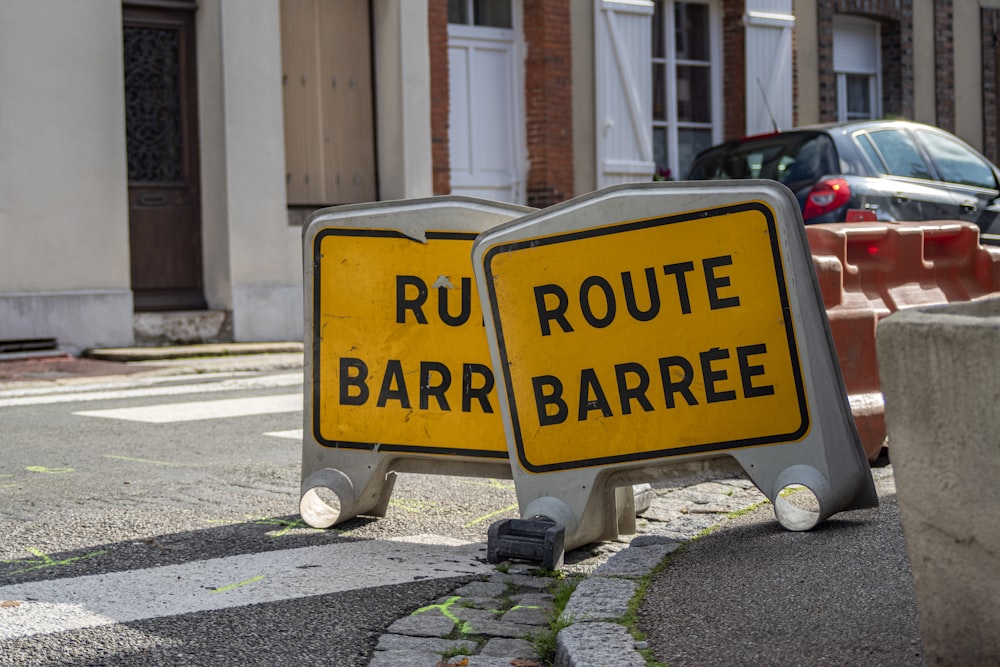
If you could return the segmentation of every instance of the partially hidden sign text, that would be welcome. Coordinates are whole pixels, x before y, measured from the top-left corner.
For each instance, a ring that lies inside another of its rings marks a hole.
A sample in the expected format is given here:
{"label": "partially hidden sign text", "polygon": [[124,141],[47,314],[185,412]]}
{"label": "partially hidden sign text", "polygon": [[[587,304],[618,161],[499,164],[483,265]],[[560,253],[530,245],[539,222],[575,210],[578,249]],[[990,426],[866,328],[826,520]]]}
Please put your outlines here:
{"label": "partially hidden sign text", "polygon": [[313,430],[317,441],[322,445],[377,450],[505,458],[507,452],[479,298],[468,257],[476,234],[452,232],[426,232],[426,242],[420,243],[392,230],[327,229],[317,236],[315,247],[315,314],[314,401]]}

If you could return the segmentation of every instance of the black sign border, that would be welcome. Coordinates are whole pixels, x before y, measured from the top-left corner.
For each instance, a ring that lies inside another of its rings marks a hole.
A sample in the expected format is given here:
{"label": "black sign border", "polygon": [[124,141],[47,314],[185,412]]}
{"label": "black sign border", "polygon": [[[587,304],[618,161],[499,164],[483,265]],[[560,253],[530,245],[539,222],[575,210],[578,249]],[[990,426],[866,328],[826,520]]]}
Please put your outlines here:
{"label": "black sign border", "polygon": [[[483,257],[484,270],[500,360],[507,394],[512,431],[520,464],[530,472],[541,473],[677,457],[685,455],[737,449],[796,441],[805,436],[810,427],[810,418],[787,290],[774,212],[761,202],[744,202],[737,204],[661,217],[630,221],[547,236],[522,239],[491,247]],[[755,210],[763,215],[767,224],[781,306],[785,316],[785,330],[790,352],[801,423],[797,429],[789,433],[624,454],[599,458],[534,466],[526,457],[511,379],[501,318],[497,308],[492,262],[497,255],[526,248],[543,246],[696,220],[702,220]]]}
{"label": "black sign border", "polygon": [[[381,442],[376,443],[336,440],[330,440],[324,437],[321,431],[320,408],[321,404],[320,393],[322,370],[320,359],[321,342],[320,335],[321,276],[322,266],[320,249],[323,239],[329,236],[347,236],[401,239],[413,241],[412,237],[394,229],[325,228],[317,233],[313,241],[313,281],[312,376],[312,428],[314,440],[323,447],[397,453],[442,455],[492,459],[509,459],[509,453],[490,450],[467,449]],[[456,232],[426,231],[423,236],[428,240],[453,240],[474,241],[479,234],[472,232]]]}

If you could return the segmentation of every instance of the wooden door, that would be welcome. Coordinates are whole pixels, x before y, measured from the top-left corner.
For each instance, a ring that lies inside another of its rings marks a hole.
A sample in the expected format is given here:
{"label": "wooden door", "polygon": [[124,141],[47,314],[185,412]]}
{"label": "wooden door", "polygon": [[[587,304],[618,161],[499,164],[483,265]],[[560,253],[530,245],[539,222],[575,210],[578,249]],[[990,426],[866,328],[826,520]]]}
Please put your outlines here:
{"label": "wooden door", "polygon": [[131,275],[135,311],[206,309],[203,286],[194,27],[194,2],[160,3],[156,6],[131,6],[126,2],[123,8],[123,32],[131,262]]}
{"label": "wooden door", "polygon": [[370,8],[368,0],[280,0],[287,199],[289,205],[306,207],[374,201],[376,197],[376,175],[370,29]]}

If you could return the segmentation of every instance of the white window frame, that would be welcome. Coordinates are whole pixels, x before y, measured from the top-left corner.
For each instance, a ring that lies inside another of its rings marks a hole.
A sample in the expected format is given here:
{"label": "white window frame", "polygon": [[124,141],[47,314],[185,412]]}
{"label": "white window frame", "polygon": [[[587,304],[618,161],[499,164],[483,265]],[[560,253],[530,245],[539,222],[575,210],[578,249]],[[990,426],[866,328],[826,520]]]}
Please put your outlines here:
{"label": "white window frame", "polygon": [[[677,116],[677,66],[703,66],[705,61],[690,61],[677,58],[674,25],[674,6],[679,0],[656,0],[661,6],[661,17],[664,22],[664,58],[650,58],[650,74],[652,78],[653,64],[663,64],[665,73],[666,120],[652,119],[652,129],[664,128],[666,132],[667,167],[675,181],[684,177],[679,160],[679,130],[684,129],[706,129],[711,131],[711,145],[722,141],[722,68],[723,64],[722,47],[722,29],[721,12],[719,0],[683,0],[691,4],[703,4],[708,6],[710,43],[708,67],[710,71],[711,119],[709,123],[681,122]],[[685,169],[690,165],[683,165]]]}
{"label": "white window frame", "polygon": [[[847,15],[834,15],[834,70],[837,92],[837,119],[842,122],[851,120],[876,119],[882,116],[881,92],[882,88],[881,71],[881,37],[879,23],[874,20]],[[847,76],[850,75],[867,77],[871,105],[867,116],[849,115]],[[871,31],[870,41],[866,49],[852,49],[856,53],[868,51],[868,57],[846,57],[844,53],[838,55],[837,42],[843,43],[838,37],[838,31],[848,30],[854,33],[855,39],[862,31]]]}

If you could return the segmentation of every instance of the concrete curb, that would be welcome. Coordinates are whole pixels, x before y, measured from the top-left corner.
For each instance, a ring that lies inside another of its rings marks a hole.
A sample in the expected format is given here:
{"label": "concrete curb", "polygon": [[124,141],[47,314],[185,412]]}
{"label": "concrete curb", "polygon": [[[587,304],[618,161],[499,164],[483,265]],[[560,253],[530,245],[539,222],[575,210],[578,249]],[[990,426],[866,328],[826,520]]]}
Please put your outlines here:
{"label": "concrete curb", "polygon": [[193,345],[154,347],[106,348],[91,349],[85,352],[86,357],[107,361],[129,362],[142,361],[156,361],[210,357],[222,357],[238,355],[250,355],[292,353],[303,354],[304,346],[299,342],[266,342],[262,343],[216,343]]}
{"label": "concrete curb", "polygon": [[645,666],[646,660],[641,651],[649,647],[644,643],[634,640],[625,622],[634,599],[639,592],[643,579],[653,573],[667,557],[687,542],[726,522],[730,514],[746,510],[766,502],[766,498],[746,479],[737,478],[698,482],[682,487],[658,489],[647,510],[640,514],[639,532],[624,549],[612,555],[593,570],[590,577],[580,584],[570,598],[563,612],[563,621],[572,623],[557,635],[556,667],[565,667],[605,664]]}

